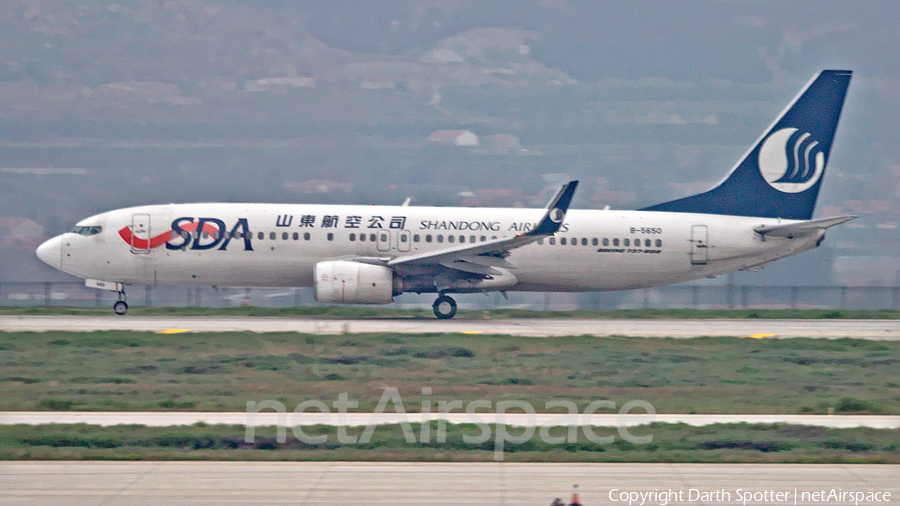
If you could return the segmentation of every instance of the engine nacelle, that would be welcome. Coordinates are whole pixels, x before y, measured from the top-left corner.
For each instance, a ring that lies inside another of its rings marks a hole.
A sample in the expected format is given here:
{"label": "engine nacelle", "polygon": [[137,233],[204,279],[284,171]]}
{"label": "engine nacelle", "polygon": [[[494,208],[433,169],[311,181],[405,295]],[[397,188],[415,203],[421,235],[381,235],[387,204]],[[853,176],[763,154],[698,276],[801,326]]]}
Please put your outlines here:
{"label": "engine nacelle", "polygon": [[[355,304],[386,304],[393,301],[393,295],[401,293],[395,287],[394,271],[388,267],[349,261],[331,261],[317,263],[314,270],[314,278],[315,300],[321,302]],[[397,282],[399,288],[399,278]]]}

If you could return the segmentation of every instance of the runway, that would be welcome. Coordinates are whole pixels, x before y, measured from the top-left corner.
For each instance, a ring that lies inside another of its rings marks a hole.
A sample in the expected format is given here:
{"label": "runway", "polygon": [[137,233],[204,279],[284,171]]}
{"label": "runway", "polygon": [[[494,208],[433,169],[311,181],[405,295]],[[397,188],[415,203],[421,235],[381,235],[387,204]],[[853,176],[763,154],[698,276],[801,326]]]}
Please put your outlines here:
{"label": "runway", "polygon": [[[188,462],[0,462],[0,504],[119,505],[165,504],[174,505],[237,504],[396,505],[449,504],[510,505],[549,505],[557,496],[567,502],[576,483],[582,505],[628,505],[629,494],[666,493],[670,504],[855,504],[851,501],[813,500],[812,492],[837,492],[870,494],[874,501],[859,500],[858,504],[893,504],[900,495],[900,466],[878,465],[610,464],[424,463],[296,462],[286,463]],[[663,504],[658,498],[643,504],[657,506]],[[754,500],[754,495],[772,500]],[[631,506],[640,505],[639,497]],[[706,493],[702,501],[695,497]]]}
{"label": "runway", "polygon": [[850,338],[873,340],[900,340],[900,320],[797,320],[717,319],[713,320],[631,319],[520,319],[486,320],[388,319],[354,320],[321,320],[302,318],[88,316],[0,316],[0,331],[90,331],[113,330],[162,332],[215,332],[244,331],[264,333],[271,332],[291,332],[327,334],[390,332],[406,334],[431,333],[497,334],[540,337],[574,335],[691,338],[701,336],[728,336],[766,338],[823,338],[827,339]]}
{"label": "runway", "polygon": [[368,413],[326,413],[312,412],[279,414],[269,410],[256,413],[236,412],[36,412],[0,412],[0,425],[26,424],[30,425],[51,424],[84,424],[106,426],[135,424],[158,427],[185,426],[197,423],[213,424],[293,427],[315,425],[350,426],[409,423],[444,420],[452,424],[505,424],[520,427],[533,427],[567,425],[588,425],[598,427],[633,427],[655,422],[701,426],[720,423],[789,424],[837,428],[867,427],[881,429],[900,429],[900,416],[866,415],[778,415],[660,414],[648,415],[636,408],[631,414],[610,414],[572,415],[543,413],[531,414],[516,412],[498,414],[494,413],[411,413],[407,414],[387,413],[374,414]]}

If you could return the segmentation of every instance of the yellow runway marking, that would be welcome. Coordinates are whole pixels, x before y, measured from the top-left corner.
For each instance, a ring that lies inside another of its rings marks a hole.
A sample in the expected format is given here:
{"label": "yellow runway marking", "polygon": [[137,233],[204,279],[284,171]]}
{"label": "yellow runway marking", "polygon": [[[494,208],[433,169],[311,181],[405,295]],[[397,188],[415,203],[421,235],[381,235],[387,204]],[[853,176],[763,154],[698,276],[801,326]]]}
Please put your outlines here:
{"label": "yellow runway marking", "polygon": [[158,331],[157,334],[176,334],[190,332],[190,329],[165,329],[167,330]]}
{"label": "yellow runway marking", "polygon": [[479,331],[463,331],[460,333],[465,334],[480,334],[483,332]]}
{"label": "yellow runway marking", "polygon": [[777,335],[775,334],[751,334],[753,335],[743,336],[745,338],[760,339],[774,337]]}

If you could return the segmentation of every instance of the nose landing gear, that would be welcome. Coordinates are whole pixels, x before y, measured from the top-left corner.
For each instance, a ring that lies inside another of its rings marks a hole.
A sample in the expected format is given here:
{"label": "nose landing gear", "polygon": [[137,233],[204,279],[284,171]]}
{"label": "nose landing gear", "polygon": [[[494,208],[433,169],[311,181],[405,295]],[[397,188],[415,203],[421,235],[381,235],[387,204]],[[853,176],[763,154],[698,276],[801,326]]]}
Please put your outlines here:
{"label": "nose landing gear", "polygon": [[123,315],[127,313],[128,307],[126,300],[126,296],[123,284],[120,291],[117,291],[118,297],[119,300],[113,305],[114,312],[118,315]]}
{"label": "nose landing gear", "polygon": [[433,304],[433,309],[435,316],[439,319],[449,319],[455,317],[457,310],[457,306],[455,300],[448,296],[441,294],[435,301]]}

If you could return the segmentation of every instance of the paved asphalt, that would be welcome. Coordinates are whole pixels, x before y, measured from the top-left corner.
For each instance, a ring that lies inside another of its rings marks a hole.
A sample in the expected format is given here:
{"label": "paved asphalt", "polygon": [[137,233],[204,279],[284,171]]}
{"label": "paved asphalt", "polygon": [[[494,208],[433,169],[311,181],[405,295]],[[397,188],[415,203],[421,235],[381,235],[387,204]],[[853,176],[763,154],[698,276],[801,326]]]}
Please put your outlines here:
{"label": "paved asphalt", "polygon": [[[441,463],[264,462],[75,462],[0,462],[0,504],[85,505],[204,505],[239,504],[390,505],[457,504],[490,505],[548,505],[558,496],[568,504],[575,483],[578,487],[581,505],[628,505],[629,494],[666,493],[666,503],[657,498],[643,503],[648,506],[691,504],[718,505],[892,505],[900,501],[900,465],[596,464]],[[811,493],[862,494],[862,502],[825,500]],[[634,495],[633,506],[641,505],[639,496]]]}
{"label": "paved asphalt", "polygon": [[765,338],[853,338],[877,340],[900,340],[900,320],[723,320],[578,319],[443,320],[429,319],[320,320],[293,318],[197,317],[112,316],[0,316],[0,331],[76,331],[121,330],[164,332],[209,332],[232,331],[322,333],[326,334],[380,332],[409,333],[433,333],[454,332],[476,334],[502,334],[540,337],[565,335],[628,336],[688,338],[700,336],[731,336]]}
{"label": "paved asphalt", "polygon": [[[605,464],[423,463],[289,462],[0,462],[0,504],[96,505],[168,504],[177,505],[224,504],[411,505],[432,504],[549,505],[556,496],[569,501],[574,483],[578,485],[582,505],[641,505],[640,493],[657,493],[644,499],[644,505],[713,504],[889,505],[900,502],[900,466],[876,465]],[[532,319],[476,321],[398,320],[322,320],[275,318],[43,317],[0,316],[0,331],[96,330],[304,332],[321,333],[396,332],[401,333],[458,332],[531,336],[573,335],[624,335],[654,337],[738,336],[764,338],[814,337],[832,339],[846,337],[882,340],[900,340],[900,322],[885,320],[539,320]],[[245,413],[22,413],[0,412],[0,424],[74,422],[103,424],[142,423],[149,425],[180,425],[201,420],[211,423],[246,423]],[[863,425],[897,429],[900,417],[855,416],[747,415],[657,415],[657,420],[701,425],[718,422],[783,422],[842,427]],[[623,420],[614,415],[594,415],[588,422],[596,426],[631,425],[648,421],[636,415]],[[516,425],[543,425],[555,423],[549,415],[536,415],[532,421],[510,413],[503,420]],[[262,426],[278,423],[274,414],[259,413],[256,422]],[[368,414],[347,415],[346,425],[368,423]],[[309,418],[288,420],[290,424],[321,423],[313,412]],[[382,423],[398,423],[397,415],[383,415]],[[421,420],[421,414],[410,415],[411,421]],[[491,422],[487,414],[479,414],[483,421]]]}

